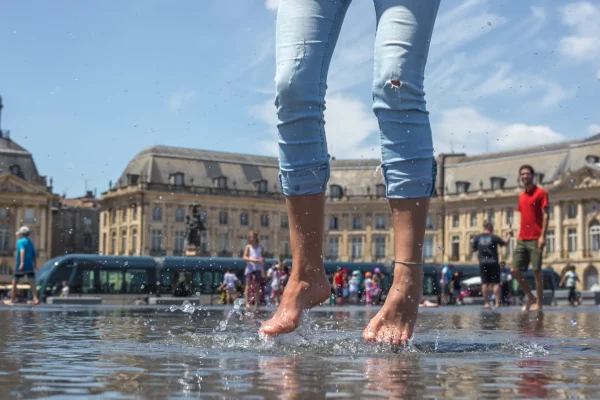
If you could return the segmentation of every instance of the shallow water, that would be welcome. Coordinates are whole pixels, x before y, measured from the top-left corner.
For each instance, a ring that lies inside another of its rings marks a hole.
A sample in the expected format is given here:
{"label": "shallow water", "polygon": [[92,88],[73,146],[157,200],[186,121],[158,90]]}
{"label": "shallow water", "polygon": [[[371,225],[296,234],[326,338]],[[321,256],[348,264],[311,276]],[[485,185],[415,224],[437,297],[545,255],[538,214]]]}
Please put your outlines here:
{"label": "shallow water", "polygon": [[66,308],[42,306],[35,308],[0,308],[0,398],[173,398],[378,398],[573,398],[598,397],[600,393],[600,309],[549,309],[543,312],[523,313],[514,308],[486,312],[477,307],[450,307],[421,310],[416,335],[410,348],[396,352],[384,347],[362,343],[361,332],[375,310],[362,307],[320,308],[309,313],[298,332],[270,341],[259,339],[257,328],[273,311],[267,310],[254,315],[229,308],[190,309],[140,308]]}

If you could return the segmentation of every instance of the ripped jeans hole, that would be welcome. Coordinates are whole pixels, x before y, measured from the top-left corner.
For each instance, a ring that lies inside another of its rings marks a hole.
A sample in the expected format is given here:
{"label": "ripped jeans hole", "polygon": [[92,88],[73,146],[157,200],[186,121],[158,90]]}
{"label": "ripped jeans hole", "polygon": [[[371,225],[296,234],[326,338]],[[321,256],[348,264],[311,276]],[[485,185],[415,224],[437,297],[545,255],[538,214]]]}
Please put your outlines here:
{"label": "ripped jeans hole", "polygon": [[393,79],[388,82],[390,83],[392,87],[394,87],[398,88],[402,86],[402,82],[401,81],[396,79]]}

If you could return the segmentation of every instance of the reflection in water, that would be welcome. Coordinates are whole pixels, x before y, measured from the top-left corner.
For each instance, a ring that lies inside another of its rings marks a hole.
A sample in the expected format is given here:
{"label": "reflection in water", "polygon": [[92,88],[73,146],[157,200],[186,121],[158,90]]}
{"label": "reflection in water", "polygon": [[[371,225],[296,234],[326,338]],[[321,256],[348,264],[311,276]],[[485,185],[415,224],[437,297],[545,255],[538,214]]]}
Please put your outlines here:
{"label": "reflection in water", "polygon": [[362,343],[361,331],[376,310],[353,307],[310,312],[299,332],[273,340],[263,341],[256,333],[261,320],[268,317],[267,313],[248,314],[241,310],[212,308],[188,314],[155,308],[124,309],[108,308],[54,309],[0,308],[0,391],[24,398],[70,395],[83,398],[93,395],[108,397],[163,398],[236,397],[303,399],[316,399],[328,397],[377,398],[563,398],[595,396],[600,390],[600,323],[597,309],[553,310],[535,313],[522,313],[515,309],[484,311],[476,307],[444,308],[421,311],[414,347],[395,352],[383,347]]}

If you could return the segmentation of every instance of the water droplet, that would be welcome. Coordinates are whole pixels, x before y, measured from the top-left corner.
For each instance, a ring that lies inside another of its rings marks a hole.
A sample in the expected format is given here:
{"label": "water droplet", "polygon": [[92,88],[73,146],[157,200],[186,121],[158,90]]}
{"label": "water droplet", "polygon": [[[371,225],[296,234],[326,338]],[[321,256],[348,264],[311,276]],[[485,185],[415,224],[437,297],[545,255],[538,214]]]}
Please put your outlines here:
{"label": "water droplet", "polygon": [[174,311],[178,310],[179,307],[175,305],[173,305],[168,309],[172,312],[176,312]]}
{"label": "water droplet", "polygon": [[576,319],[572,319],[571,321],[571,325],[574,326],[578,325],[577,324],[577,323]]}
{"label": "water droplet", "polygon": [[151,329],[151,331],[155,331],[156,329],[157,328],[153,326],[149,329]]}
{"label": "water droplet", "polygon": [[199,292],[194,293],[197,295],[195,296],[199,296],[202,294]]}

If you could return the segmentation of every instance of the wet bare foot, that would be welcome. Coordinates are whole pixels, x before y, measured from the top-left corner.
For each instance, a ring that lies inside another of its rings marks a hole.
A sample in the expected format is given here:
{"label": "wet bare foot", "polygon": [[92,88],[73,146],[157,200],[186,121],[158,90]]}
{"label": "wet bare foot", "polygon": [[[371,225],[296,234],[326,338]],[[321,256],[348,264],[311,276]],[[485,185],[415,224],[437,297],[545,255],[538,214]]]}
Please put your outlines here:
{"label": "wet bare foot", "polygon": [[364,330],[363,337],[365,341],[389,344],[400,346],[405,346],[412,337],[414,327],[417,317],[422,290],[422,275],[415,274],[417,277],[416,281],[411,277],[400,277],[399,282],[395,279],[386,299],[385,303],[381,309]]}
{"label": "wet bare foot", "polygon": [[299,279],[291,277],[286,286],[278,308],[273,317],[269,320],[264,322],[260,330],[260,333],[273,336],[291,332],[297,328],[302,316],[302,312],[320,304],[329,298],[331,291],[330,285],[324,271],[319,271],[316,276],[309,279]]}
{"label": "wet bare foot", "polygon": [[539,306],[536,304],[535,304],[537,300],[536,299],[533,295],[529,295],[525,305],[523,308],[523,311],[535,311],[541,309],[541,306]]}
{"label": "wet bare foot", "polygon": [[538,311],[542,309],[542,306],[537,304],[533,304],[529,309],[529,311]]}
{"label": "wet bare foot", "polygon": [[491,307],[492,306],[488,303],[484,304],[483,308],[486,309],[490,309]]}

